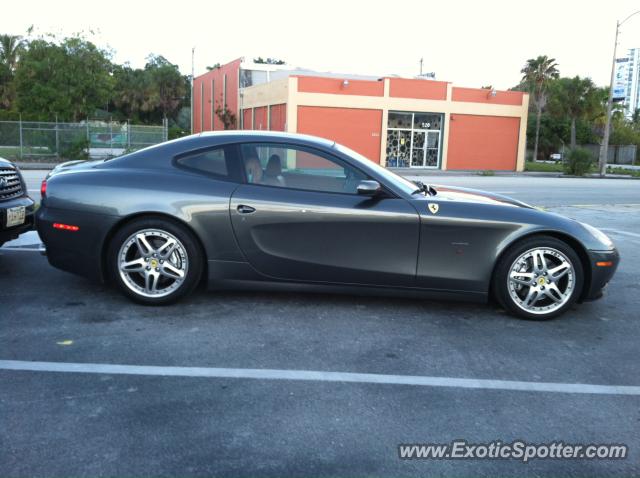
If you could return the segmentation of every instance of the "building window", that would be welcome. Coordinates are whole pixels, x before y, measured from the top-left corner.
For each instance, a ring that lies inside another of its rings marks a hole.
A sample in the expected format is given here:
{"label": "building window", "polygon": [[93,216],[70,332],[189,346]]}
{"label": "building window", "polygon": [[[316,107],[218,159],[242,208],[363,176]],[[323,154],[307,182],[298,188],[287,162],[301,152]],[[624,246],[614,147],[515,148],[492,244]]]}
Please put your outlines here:
{"label": "building window", "polygon": [[269,82],[268,81],[268,75],[267,71],[255,70],[249,70],[241,69],[240,72],[240,88],[244,88],[265,83]]}
{"label": "building window", "polygon": [[440,164],[442,128],[444,114],[438,113],[401,112],[389,112],[388,117],[386,155],[387,153],[387,167],[405,167],[438,168]]}

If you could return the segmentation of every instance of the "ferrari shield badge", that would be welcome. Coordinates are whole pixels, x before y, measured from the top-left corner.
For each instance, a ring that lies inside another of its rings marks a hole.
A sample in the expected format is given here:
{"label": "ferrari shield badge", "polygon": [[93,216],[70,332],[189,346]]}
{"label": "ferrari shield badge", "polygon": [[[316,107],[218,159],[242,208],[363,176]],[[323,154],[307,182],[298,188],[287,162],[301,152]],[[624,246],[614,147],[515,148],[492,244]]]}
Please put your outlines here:
{"label": "ferrari shield badge", "polygon": [[429,203],[428,206],[429,211],[433,214],[435,214],[437,213],[439,209],[439,205],[436,203]]}

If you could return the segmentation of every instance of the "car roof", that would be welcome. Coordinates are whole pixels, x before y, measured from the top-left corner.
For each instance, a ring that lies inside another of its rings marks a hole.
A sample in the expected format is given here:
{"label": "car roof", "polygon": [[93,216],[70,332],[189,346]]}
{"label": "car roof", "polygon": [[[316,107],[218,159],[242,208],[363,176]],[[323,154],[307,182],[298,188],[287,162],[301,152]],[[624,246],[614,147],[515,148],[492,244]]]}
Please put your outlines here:
{"label": "car roof", "polygon": [[[178,138],[151,146],[104,162],[99,166],[103,168],[119,167],[125,164],[131,167],[140,166],[150,158],[157,159],[158,152],[162,152],[162,156],[167,160],[163,163],[168,166],[169,160],[177,155],[185,154],[201,149],[239,142],[259,142],[263,141],[288,142],[294,144],[321,147],[328,149],[334,148],[336,142],[314,136],[301,134],[270,131],[248,130],[227,130],[223,131],[209,131]],[[163,162],[156,162],[160,166]]]}
{"label": "car roof", "polygon": [[249,130],[227,130],[223,131],[206,131],[191,136],[206,137],[212,137],[221,139],[234,138],[247,140],[262,139],[275,139],[280,140],[307,141],[320,144],[328,147],[334,146],[335,142],[330,140],[310,135],[295,133],[291,133],[275,131]]}

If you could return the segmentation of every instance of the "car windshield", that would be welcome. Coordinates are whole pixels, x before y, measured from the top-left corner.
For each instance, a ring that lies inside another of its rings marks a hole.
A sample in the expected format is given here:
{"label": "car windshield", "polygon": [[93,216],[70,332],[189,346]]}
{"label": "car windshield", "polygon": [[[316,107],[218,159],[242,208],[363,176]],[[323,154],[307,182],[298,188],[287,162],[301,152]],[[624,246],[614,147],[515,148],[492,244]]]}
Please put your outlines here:
{"label": "car windshield", "polygon": [[343,153],[349,156],[366,167],[372,168],[387,181],[393,184],[402,190],[407,194],[411,195],[418,190],[417,184],[375,163],[359,153],[345,146],[335,143],[334,148]]}

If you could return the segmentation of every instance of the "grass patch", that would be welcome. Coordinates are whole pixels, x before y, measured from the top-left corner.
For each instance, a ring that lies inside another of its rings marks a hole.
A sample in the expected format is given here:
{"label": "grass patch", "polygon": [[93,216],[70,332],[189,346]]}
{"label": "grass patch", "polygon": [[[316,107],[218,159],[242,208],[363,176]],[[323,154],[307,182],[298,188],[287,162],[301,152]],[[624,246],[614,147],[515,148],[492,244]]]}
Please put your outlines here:
{"label": "grass patch", "polygon": [[525,171],[544,172],[554,172],[563,173],[564,171],[563,165],[561,162],[553,163],[536,162],[532,161],[527,161],[525,164]]}
{"label": "grass patch", "polygon": [[25,146],[22,150],[22,154],[19,146],[0,146],[0,157],[13,161],[38,162],[59,162],[59,160],[54,153],[52,153],[47,147],[33,147]]}
{"label": "grass patch", "polygon": [[619,168],[615,167],[617,168],[608,167],[607,170],[607,174],[618,174],[629,175],[633,177],[640,177],[640,170],[633,169]]}

